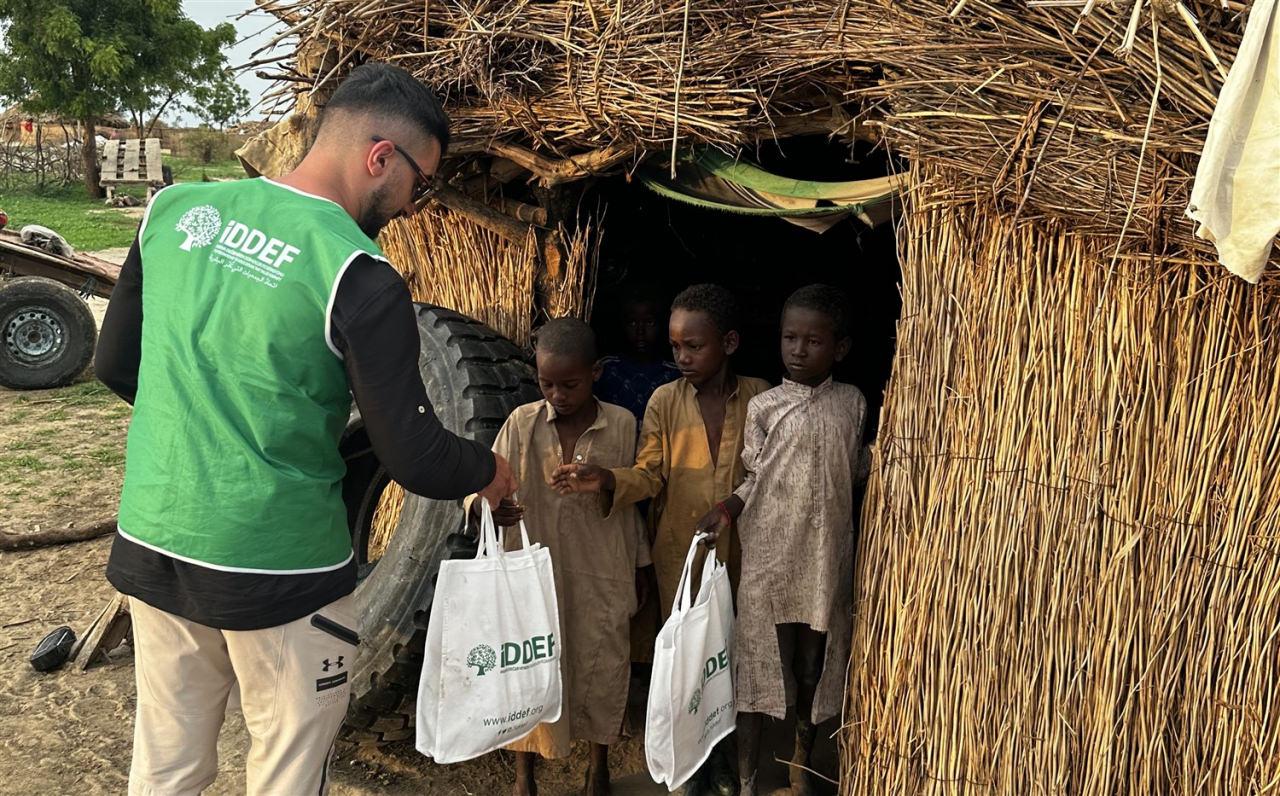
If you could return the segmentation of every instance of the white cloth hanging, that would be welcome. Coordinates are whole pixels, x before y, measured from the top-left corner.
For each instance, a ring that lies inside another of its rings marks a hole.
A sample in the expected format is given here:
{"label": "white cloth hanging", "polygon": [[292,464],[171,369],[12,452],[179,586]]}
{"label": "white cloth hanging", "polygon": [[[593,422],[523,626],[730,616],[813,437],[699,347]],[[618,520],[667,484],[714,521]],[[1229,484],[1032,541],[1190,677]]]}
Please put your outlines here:
{"label": "white cloth hanging", "polygon": [[1256,0],[1253,4],[1239,52],[1220,93],[1207,134],[1186,214],[1196,222],[1196,236],[1214,242],[1221,262],[1229,271],[1255,284],[1266,266],[1275,236],[1280,230],[1280,29],[1276,0]]}

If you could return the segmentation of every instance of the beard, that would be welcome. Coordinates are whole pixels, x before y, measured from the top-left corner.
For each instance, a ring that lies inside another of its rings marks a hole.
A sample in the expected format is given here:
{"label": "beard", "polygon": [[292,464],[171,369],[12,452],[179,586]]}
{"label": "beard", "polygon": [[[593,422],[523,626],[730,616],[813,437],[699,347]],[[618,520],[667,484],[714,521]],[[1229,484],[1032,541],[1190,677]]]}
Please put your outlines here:
{"label": "beard", "polygon": [[368,204],[357,220],[358,227],[371,239],[376,239],[381,230],[394,218],[399,214],[399,210],[395,208],[389,208],[387,198],[389,191],[384,187],[379,187],[369,197]]}

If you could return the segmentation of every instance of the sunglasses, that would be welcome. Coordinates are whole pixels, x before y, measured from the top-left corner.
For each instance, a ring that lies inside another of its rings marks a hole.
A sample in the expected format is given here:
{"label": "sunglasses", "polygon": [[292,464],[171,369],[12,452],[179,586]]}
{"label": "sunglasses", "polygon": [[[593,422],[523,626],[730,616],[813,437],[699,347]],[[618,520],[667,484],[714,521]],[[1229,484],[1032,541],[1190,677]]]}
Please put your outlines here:
{"label": "sunglasses", "polygon": [[416,174],[416,181],[412,200],[415,205],[420,205],[434,195],[439,187],[439,183],[435,176],[426,174],[407,151],[398,145],[380,136],[373,136],[372,141],[376,143],[388,141],[400,155],[404,157]]}

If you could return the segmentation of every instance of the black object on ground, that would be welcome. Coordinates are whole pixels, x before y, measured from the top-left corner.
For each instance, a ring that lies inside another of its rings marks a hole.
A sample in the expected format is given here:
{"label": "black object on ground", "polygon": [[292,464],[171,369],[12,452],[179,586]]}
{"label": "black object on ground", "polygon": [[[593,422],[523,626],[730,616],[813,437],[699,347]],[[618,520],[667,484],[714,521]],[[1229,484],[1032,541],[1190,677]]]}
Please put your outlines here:
{"label": "black object on ground", "polygon": [[42,639],[29,659],[32,666],[37,672],[48,672],[56,670],[65,664],[69,658],[72,647],[76,639],[76,635],[70,627],[62,626],[57,628]]}

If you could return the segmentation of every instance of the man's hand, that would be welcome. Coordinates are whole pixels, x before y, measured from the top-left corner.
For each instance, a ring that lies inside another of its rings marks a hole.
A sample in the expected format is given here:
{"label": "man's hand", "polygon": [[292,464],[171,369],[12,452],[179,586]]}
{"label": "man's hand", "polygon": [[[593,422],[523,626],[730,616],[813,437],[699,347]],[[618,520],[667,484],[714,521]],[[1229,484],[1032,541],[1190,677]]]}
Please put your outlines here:
{"label": "man's hand", "polygon": [[514,494],[519,485],[507,460],[495,452],[494,457],[496,466],[494,476],[489,485],[477,493],[480,497],[488,500],[491,506],[499,507],[503,500]]}
{"label": "man's hand", "polygon": [[567,464],[558,466],[552,473],[550,484],[559,494],[566,495],[575,493],[606,492],[614,490],[615,480],[612,472],[608,469],[588,464]]}

